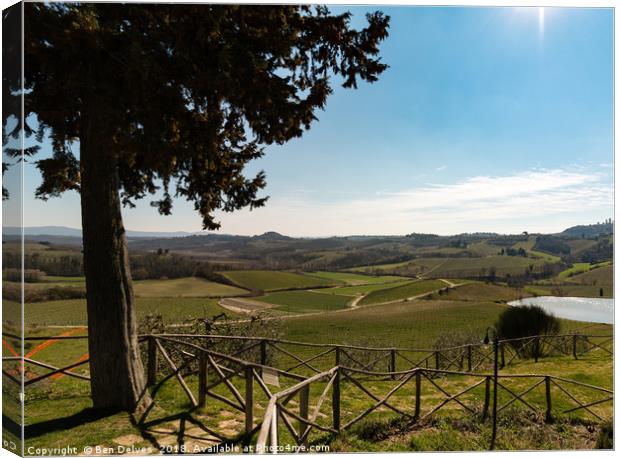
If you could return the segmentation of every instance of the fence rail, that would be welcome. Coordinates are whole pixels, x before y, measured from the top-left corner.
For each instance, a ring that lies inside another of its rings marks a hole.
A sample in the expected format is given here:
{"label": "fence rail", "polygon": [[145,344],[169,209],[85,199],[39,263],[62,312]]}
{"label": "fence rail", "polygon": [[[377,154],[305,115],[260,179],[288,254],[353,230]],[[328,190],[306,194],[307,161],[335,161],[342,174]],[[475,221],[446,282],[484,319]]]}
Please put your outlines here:
{"label": "fence rail", "polygon": [[[499,415],[511,406],[520,405],[550,421],[556,416],[580,412],[602,422],[606,417],[600,406],[613,401],[613,390],[547,374],[488,374],[487,363],[493,364],[495,355],[491,345],[472,344],[440,349],[379,348],[345,345],[319,344],[253,337],[189,334],[154,334],[139,336],[147,362],[147,376],[152,402],[138,421],[138,425],[152,425],[148,418],[157,401],[160,388],[169,380],[176,380],[192,409],[205,407],[210,402],[220,403],[240,413],[244,420],[241,439],[204,427],[205,433],[222,442],[241,440],[247,445],[256,438],[256,451],[277,451],[277,446],[291,440],[302,452],[315,432],[334,433],[350,429],[373,413],[387,411],[414,423],[424,421],[449,405],[463,413],[488,419],[492,399],[498,398],[495,409]],[[537,336],[499,341],[498,358],[503,368],[517,358],[540,358],[552,354],[568,355],[577,358],[594,351],[612,354],[611,336],[568,334],[549,336]],[[26,380],[24,385],[32,385],[60,373],[80,379],[89,380],[87,376],[71,370],[88,363],[88,359],[60,368],[28,358],[3,357],[3,362],[34,365],[50,371]],[[9,381],[19,383],[18,374],[2,368]],[[262,402],[265,413],[258,419],[254,412]],[[350,403],[352,389],[356,391],[359,405]],[[27,340],[43,340],[47,337],[34,337]],[[87,336],[67,336],[73,340]],[[217,342],[233,342],[228,347]],[[188,384],[187,377],[196,377]],[[385,390],[380,395],[377,388]]]}

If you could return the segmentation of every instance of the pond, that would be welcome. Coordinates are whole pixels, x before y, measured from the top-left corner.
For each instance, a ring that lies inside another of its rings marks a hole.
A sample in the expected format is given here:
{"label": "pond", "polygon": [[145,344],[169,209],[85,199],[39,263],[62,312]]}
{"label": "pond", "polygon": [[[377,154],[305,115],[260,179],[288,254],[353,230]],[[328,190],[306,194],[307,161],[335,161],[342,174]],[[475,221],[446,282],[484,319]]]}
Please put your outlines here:
{"label": "pond", "polygon": [[566,297],[544,296],[539,296],[509,302],[508,305],[537,305],[549,312],[560,318],[581,321],[599,323],[613,324],[614,311],[614,299],[600,298]]}

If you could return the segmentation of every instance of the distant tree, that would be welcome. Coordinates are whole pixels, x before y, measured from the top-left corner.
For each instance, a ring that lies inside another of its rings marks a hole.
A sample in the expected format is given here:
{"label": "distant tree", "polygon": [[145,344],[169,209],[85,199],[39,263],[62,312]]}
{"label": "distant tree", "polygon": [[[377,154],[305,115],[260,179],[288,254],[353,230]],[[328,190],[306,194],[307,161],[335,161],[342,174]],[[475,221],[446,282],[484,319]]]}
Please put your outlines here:
{"label": "distant tree", "polygon": [[[386,68],[378,56],[378,44],[387,37],[389,18],[378,11],[367,15],[367,26],[359,31],[351,27],[351,13],[333,14],[324,6],[297,5],[277,6],[249,5],[29,2],[25,4],[25,119],[37,118],[36,125],[10,128],[7,115],[2,121],[6,136],[22,130],[41,141],[48,134],[53,150],[53,157],[36,162],[43,179],[35,195],[43,200],[72,189],[80,192],[87,298],[91,388],[94,407],[133,410],[146,403],[144,373],[138,346],[133,294],[121,205],[133,206],[135,200],[160,191],[162,198],[151,203],[162,214],[171,214],[174,195],[193,202],[206,230],[220,228],[213,212],[261,207],[268,198],[257,195],[266,184],[263,171],[248,179],[243,170],[248,161],[262,157],[264,145],[281,144],[301,135],[316,119],[316,111],[324,108],[336,76],[345,88],[356,88],[359,80],[374,82]],[[19,106],[20,75],[4,84],[6,103]],[[79,158],[71,150],[79,142]],[[36,148],[25,152],[35,156]]]}
{"label": "distant tree", "polygon": [[161,248],[160,247],[157,251],[157,255],[162,255],[163,253],[163,249]]}
{"label": "distant tree", "polygon": [[492,283],[496,281],[497,270],[496,267],[492,266],[489,269],[489,273],[488,277],[489,279]]}

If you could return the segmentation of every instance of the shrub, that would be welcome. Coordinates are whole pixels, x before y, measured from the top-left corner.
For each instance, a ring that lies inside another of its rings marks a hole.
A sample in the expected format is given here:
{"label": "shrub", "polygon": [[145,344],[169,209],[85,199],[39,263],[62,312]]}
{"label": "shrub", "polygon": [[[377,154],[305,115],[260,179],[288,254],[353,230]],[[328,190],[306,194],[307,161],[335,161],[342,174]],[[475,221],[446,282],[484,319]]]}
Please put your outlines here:
{"label": "shrub", "polygon": [[558,318],[547,312],[539,306],[531,305],[508,307],[499,317],[495,326],[501,339],[513,339],[537,335],[552,334],[557,334],[560,328],[560,322]]}
{"label": "shrub", "polygon": [[[24,275],[24,282],[29,283],[36,283],[42,281],[46,275],[46,273],[40,270],[36,269],[26,269],[23,271]],[[17,268],[8,268],[3,270],[3,279],[7,281],[21,282],[22,278],[21,273],[21,269]]]}
{"label": "shrub", "polygon": [[[515,339],[538,335],[550,335],[557,334],[560,328],[560,322],[558,318],[547,312],[539,306],[531,305],[511,307],[504,311],[499,317],[495,326],[500,339]],[[529,342],[524,348],[522,340],[521,341],[511,342],[511,346],[519,353],[521,357],[528,357],[543,356],[553,349],[543,345],[536,345],[536,342]]]}

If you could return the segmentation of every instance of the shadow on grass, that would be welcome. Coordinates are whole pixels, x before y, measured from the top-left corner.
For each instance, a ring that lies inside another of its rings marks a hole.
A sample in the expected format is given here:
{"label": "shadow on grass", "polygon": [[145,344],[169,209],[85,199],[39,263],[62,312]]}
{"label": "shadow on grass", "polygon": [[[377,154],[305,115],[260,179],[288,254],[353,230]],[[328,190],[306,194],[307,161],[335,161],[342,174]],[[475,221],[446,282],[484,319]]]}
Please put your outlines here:
{"label": "shadow on grass", "polygon": [[26,440],[38,437],[56,431],[63,431],[97,421],[120,412],[118,409],[103,409],[87,408],[70,416],[53,419],[25,426],[24,433]]}

